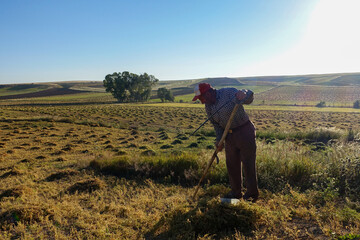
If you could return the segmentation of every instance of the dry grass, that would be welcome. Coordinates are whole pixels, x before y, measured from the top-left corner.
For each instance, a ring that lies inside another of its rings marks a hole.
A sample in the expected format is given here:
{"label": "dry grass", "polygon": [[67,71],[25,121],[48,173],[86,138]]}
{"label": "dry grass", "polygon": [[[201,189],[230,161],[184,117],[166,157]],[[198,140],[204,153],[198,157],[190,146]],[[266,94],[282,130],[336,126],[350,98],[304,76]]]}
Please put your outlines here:
{"label": "dry grass", "polygon": [[[242,201],[236,206],[223,205],[218,200],[220,195],[228,191],[224,153],[219,154],[221,162],[212,169],[195,202],[191,199],[194,189],[193,184],[184,185],[178,178],[187,169],[201,171],[204,164],[210,159],[212,152],[208,147],[213,145],[213,138],[210,124],[197,136],[187,138],[188,134],[205,119],[204,109],[192,109],[130,106],[124,105],[85,105],[87,106],[27,107],[5,107],[0,110],[0,239],[7,239],[210,239],[327,239],[360,231],[360,204],[356,198],[351,197],[358,190],[356,170],[360,148],[357,142],[340,142],[325,146],[325,150],[314,150],[311,145],[296,141],[275,141],[258,140],[258,164],[261,199],[255,204]],[[318,113],[251,111],[251,115],[260,131],[277,128],[283,131],[308,129],[317,124],[345,129],[351,125],[354,130],[359,129],[357,115],[334,113]],[[126,174],[116,176],[108,173],[129,166],[143,172],[140,176],[130,177]],[[319,180],[315,186],[307,186],[309,178]],[[317,175],[313,173],[325,172],[327,176]],[[116,162],[118,169],[110,169]],[[196,149],[188,147],[197,143]],[[284,178],[294,180],[281,182]],[[349,197],[343,198],[340,192]],[[161,146],[173,146],[168,149]]]}

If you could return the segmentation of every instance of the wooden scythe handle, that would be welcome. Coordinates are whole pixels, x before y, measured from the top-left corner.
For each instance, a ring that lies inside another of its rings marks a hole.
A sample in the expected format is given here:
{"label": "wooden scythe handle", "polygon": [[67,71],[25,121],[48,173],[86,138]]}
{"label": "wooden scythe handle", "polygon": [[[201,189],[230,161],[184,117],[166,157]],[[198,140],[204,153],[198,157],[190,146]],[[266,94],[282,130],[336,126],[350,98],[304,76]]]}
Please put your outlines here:
{"label": "wooden scythe handle", "polygon": [[240,105],[241,104],[236,104],[230,116],[224,131],[221,139],[218,144],[218,146],[216,149],[207,165],[207,166],[197,186],[193,196],[193,199],[195,199],[195,197],[200,187],[201,182],[203,181],[208,171],[216,157],[217,153],[219,152],[219,148],[224,142],[229,130],[234,117]]}

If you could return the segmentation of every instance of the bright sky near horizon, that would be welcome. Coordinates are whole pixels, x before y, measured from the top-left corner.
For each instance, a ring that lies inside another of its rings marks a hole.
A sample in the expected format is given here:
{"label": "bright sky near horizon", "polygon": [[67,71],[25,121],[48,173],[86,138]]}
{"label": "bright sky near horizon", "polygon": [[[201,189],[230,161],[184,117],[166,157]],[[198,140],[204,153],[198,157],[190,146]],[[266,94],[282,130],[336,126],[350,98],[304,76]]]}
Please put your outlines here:
{"label": "bright sky near horizon", "polygon": [[138,74],[146,72],[162,80],[173,80],[212,77],[229,77],[308,74],[317,73],[360,72],[360,32],[358,28],[360,21],[360,0],[221,0],[185,0],[179,1],[157,0],[12,0],[0,0],[0,84],[35,82],[45,82],[75,80],[103,80],[106,74],[115,72],[130,71]]}

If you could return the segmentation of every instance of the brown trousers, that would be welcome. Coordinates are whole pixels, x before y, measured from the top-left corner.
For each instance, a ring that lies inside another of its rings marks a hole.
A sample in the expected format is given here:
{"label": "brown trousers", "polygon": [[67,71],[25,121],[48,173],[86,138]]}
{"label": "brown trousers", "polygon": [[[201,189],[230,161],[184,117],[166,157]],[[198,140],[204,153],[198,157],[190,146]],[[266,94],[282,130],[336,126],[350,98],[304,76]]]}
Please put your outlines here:
{"label": "brown trousers", "polygon": [[257,197],[259,193],[258,191],[258,187],[256,171],[256,153],[255,128],[252,122],[248,120],[248,122],[241,126],[233,130],[232,129],[232,133],[229,132],[226,138],[225,143],[226,162],[229,178],[232,191],[235,196],[240,198],[242,195],[242,167],[243,167],[245,178],[245,184],[247,189],[246,196],[251,197]]}

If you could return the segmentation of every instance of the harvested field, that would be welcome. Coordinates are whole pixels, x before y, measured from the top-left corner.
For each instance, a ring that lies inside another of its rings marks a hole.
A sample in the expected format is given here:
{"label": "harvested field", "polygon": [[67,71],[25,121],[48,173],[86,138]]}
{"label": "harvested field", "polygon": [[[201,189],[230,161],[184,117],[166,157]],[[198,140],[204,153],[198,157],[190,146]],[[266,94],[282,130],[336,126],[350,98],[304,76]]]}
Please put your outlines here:
{"label": "harvested field", "polygon": [[170,107],[166,105],[150,106],[135,104],[82,105],[48,106],[1,106],[0,123],[0,239],[119,239],[175,239],[180,236],[184,239],[292,239],[325,239],[359,232],[360,204],[357,197],[360,192],[359,175],[359,137],[360,122],[358,113],[334,112],[249,110],[249,115],[256,125],[258,133],[258,175],[261,197],[256,204],[243,201],[233,207],[219,203],[219,196],[229,191],[224,152],[219,153],[220,162],[212,167],[195,201],[191,200],[195,185],[201,176],[203,168],[213,152],[214,133],[210,122],[194,136],[188,137],[190,133],[207,118],[204,109],[197,107]]}

